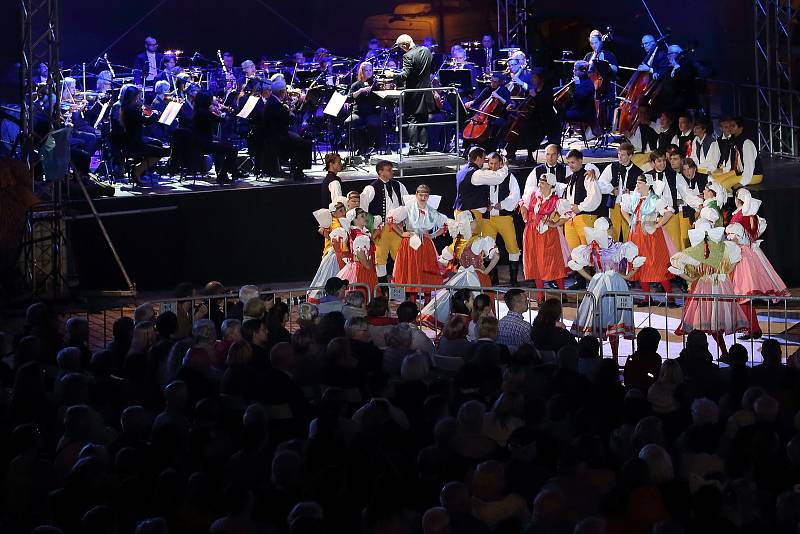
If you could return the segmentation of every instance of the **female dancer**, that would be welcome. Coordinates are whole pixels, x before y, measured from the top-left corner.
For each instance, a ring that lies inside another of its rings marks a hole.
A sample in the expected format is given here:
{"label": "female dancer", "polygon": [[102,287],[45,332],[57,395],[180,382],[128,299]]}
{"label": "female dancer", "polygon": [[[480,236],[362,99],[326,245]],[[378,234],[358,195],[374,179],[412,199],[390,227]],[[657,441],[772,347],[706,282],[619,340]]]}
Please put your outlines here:
{"label": "female dancer", "polygon": [[[546,280],[554,280],[559,288],[564,289],[564,279],[568,273],[567,264],[569,253],[561,227],[569,220],[566,216],[571,210],[570,202],[561,198],[556,190],[557,182],[555,175],[548,173],[541,176],[538,182],[538,188],[533,191],[529,198],[523,198],[520,202],[520,211],[526,223],[523,236],[523,270],[525,279],[534,279],[537,288],[542,289]],[[538,297],[539,302],[544,302],[544,293],[539,290]]]}
{"label": "female dancer", "polygon": [[[344,265],[343,256],[347,249],[348,233],[345,229],[348,225],[342,202],[336,202],[325,208],[314,211],[313,215],[319,224],[319,233],[323,235],[325,239],[321,262],[311,283],[311,287],[323,287],[328,279],[337,275]],[[308,295],[309,301],[318,301],[322,294],[322,290],[311,290]]]}
{"label": "female dancer", "polygon": [[[616,299],[605,295],[609,292],[628,292],[627,282],[645,262],[646,258],[638,255],[638,247],[632,242],[622,243],[613,241],[608,234],[609,222],[605,217],[596,220],[593,228],[585,227],[584,231],[588,245],[581,245],[573,249],[568,266],[589,281],[587,289],[595,298],[584,297],[578,309],[576,318],[571,327],[572,333],[577,336],[590,335],[609,340],[614,358],[618,356],[619,335],[631,339],[635,336],[632,310],[616,308]],[[600,312],[599,321],[594,321],[595,309],[595,302]],[[590,275],[586,269],[594,267],[596,274]]]}
{"label": "female dancer", "polygon": [[[417,187],[415,195],[405,197],[405,205],[391,211],[390,222],[393,228],[402,238],[395,263],[392,280],[396,284],[405,286],[405,290],[410,301],[416,301],[417,293],[422,292],[428,301],[432,288],[423,288],[413,284],[436,286],[441,283],[441,276],[437,259],[438,255],[432,240],[443,233],[447,218],[436,210],[441,196],[430,197],[430,188],[423,183]],[[405,232],[399,229],[404,222]]]}
{"label": "female dancer", "polygon": [[[623,217],[630,227],[629,240],[636,245],[640,254],[647,258],[647,262],[635,273],[631,276],[631,280],[639,281],[643,292],[650,293],[650,283],[659,282],[666,292],[670,294],[671,290],[669,266],[670,258],[675,252],[675,247],[670,238],[663,228],[673,215],[672,208],[655,192],[649,175],[642,175],[637,178],[635,190],[631,193],[622,194],[621,205]],[[678,307],[673,298],[669,297],[665,303],[668,308]],[[650,306],[652,302],[649,295],[639,306]]]}
{"label": "female dancer", "polygon": [[375,266],[375,246],[367,226],[367,212],[359,208],[355,208],[347,213],[348,220],[352,219],[349,235],[349,253],[344,257],[345,265],[336,276],[352,283],[365,284],[369,289],[369,294],[361,287],[356,289],[365,293],[365,302],[369,301],[377,284],[377,276]]}
{"label": "female dancer", "polygon": [[[736,194],[736,209],[732,215],[731,222],[726,228],[727,237],[739,245],[742,258],[731,274],[735,294],[761,296],[784,296],[789,295],[788,289],[760,248],[761,240],[758,239],[766,229],[766,221],[757,215],[762,201],[753,198],[747,189],[739,189]],[[749,332],[739,339],[758,339],[763,335],[750,299],[742,299],[739,303],[750,324]]]}
{"label": "female dancer", "polygon": [[[725,229],[721,227],[713,227],[714,220],[702,216],[695,222],[695,228],[688,232],[690,247],[672,256],[669,271],[690,282],[690,294],[731,294],[735,292],[729,276],[741,258],[739,247],[731,241],[725,241]],[[694,330],[699,330],[712,336],[717,343],[723,356],[728,354],[724,335],[748,329],[748,321],[739,305],[732,299],[716,299],[690,296],[686,299],[682,321],[676,331],[676,335],[685,335]],[[714,217],[714,210],[707,210],[702,215]]]}

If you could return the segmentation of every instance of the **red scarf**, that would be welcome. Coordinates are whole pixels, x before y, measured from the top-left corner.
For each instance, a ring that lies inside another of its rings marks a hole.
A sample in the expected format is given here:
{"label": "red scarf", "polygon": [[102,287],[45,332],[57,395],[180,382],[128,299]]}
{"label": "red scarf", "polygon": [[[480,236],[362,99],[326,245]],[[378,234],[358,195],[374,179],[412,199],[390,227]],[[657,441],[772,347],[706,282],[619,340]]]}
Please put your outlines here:
{"label": "red scarf", "polygon": [[[542,219],[549,217],[555,211],[559,198],[556,194],[551,193],[549,197],[541,203],[538,211],[535,216],[534,224],[534,228],[538,228]],[[531,200],[529,204],[531,208],[528,212],[528,218],[527,222],[531,222],[533,218],[533,214],[536,201],[540,198],[535,191],[531,196]]]}
{"label": "red scarf", "polygon": [[594,258],[598,271],[602,271],[602,266],[600,252],[600,247],[596,241],[592,241],[590,248],[590,255],[590,264]]}

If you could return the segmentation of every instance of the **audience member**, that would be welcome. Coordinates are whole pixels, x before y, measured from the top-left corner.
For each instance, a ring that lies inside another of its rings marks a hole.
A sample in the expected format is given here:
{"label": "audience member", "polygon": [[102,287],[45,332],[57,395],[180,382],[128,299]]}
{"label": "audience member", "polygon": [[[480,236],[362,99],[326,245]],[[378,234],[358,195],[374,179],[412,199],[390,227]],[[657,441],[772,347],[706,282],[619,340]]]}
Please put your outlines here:
{"label": "audience member", "polygon": [[420,329],[416,323],[419,312],[416,302],[405,301],[397,307],[397,318],[400,324],[408,324],[412,333],[412,349],[431,354],[435,352],[435,347],[431,339]]}

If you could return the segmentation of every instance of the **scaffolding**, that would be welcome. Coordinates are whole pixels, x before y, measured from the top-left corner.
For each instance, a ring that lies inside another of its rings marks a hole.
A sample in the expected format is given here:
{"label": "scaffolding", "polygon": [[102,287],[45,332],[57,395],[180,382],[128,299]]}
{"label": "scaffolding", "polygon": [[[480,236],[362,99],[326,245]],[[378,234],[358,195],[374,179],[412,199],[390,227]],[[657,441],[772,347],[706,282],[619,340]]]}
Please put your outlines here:
{"label": "scaffolding", "polygon": [[528,5],[531,0],[497,0],[497,36],[498,48],[519,48],[527,54],[527,30],[529,14],[529,10]]}
{"label": "scaffolding", "polygon": [[787,0],[754,0],[754,46],[756,115],[759,149],[768,152],[772,155],[796,158],[800,158],[800,144],[798,138],[800,123],[796,114],[800,111],[800,93],[794,89],[792,81],[791,53],[792,39],[792,19],[793,13],[791,2]]}

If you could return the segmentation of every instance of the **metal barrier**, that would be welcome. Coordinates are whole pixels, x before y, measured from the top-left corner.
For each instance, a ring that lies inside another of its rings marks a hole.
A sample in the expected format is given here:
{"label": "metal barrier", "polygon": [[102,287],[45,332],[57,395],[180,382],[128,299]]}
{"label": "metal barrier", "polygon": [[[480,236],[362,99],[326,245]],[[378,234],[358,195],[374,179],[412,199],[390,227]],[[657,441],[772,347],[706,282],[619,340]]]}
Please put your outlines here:
{"label": "metal barrier", "polygon": [[[65,318],[78,317],[84,317],[90,324],[90,349],[97,350],[105,348],[113,337],[113,322],[122,317],[133,317],[135,308],[142,304],[148,304],[152,306],[156,316],[166,311],[176,311],[179,303],[191,302],[195,312],[202,304],[208,311],[217,306],[227,318],[229,306],[239,302],[239,293],[226,293],[218,295],[192,296],[193,297],[133,301],[129,303],[95,312],[90,311],[68,312],[64,314]],[[295,316],[295,308],[307,300],[309,293],[313,291],[324,292],[324,287],[303,287],[262,291],[258,294],[263,299],[271,299],[273,303],[280,299],[289,305],[289,322],[286,329],[292,331],[296,325]],[[366,283],[349,284],[348,288],[365,291],[367,301],[371,300],[373,294],[372,289]]]}
{"label": "metal barrier", "polygon": [[[792,321],[789,320],[789,303],[800,303],[800,297],[785,296],[781,297],[772,297],[748,295],[722,294],[659,292],[646,293],[638,291],[630,291],[628,292],[607,292],[602,296],[598,311],[601,325],[603,312],[602,299],[610,298],[625,297],[636,299],[648,299],[648,306],[641,308],[647,310],[647,326],[651,327],[653,323],[654,314],[652,308],[661,308],[657,305],[653,306],[652,297],[663,297],[665,302],[671,299],[684,300],[684,305],[681,309],[681,315],[678,319],[681,323],[685,316],[685,301],[691,298],[710,300],[715,309],[723,302],[737,301],[735,302],[748,301],[751,306],[751,313],[757,313],[753,306],[753,302],[766,300],[767,314],[766,329],[762,329],[764,338],[772,338],[773,312],[782,310],[782,324],[788,325],[792,322],[800,325],[800,306],[791,310],[799,314],[797,318]],[[670,338],[680,337],[681,346],[685,347],[686,335],[679,336],[675,332],[675,328],[670,328],[668,318],[676,319],[668,314],[669,308],[664,307],[664,335],[662,339],[667,347],[667,354],[663,355],[665,359],[669,358],[669,350]],[[784,334],[783,339],[784,358],[789,355],[789,339]],[[753,357],[756,341],[751,338],[749,342],[750,350],[750,364],[754,363]],[[720,349],[717,345],[717,362],[720,358]],[[702,307],[698,307],[701,313],[700,320],[702,321]],[[784,331],[788,331],[790,326],[786,326]],[[748,317],[748,321],[752,318]]]}
{"label": "metal barrier", "polygon": [[[440,298],[440,292],[444,290],[449,294],[464,289],[493,295],[495,316],[499,317],[501,296],[510,290],[517,289],[525,292],[529,304],[527,318],[529,323],[533,322],[533,309],[531,303],[539,300],[533,298],[534,294],[541,292],[547,295],[558,295],[562,308],[562,321],[563,319],[563,309],[566,295],[576,297],[576,308],[579,307],[584,298],[590,298],[595,322],[599,319],[598,308],[595,295],[585,290],[576,290],[522,287],[496,286],[491,287],[469,286],[456,287],[444,285],[408,284],[380,283],[375,287],[383,294],[391,296],[393,289],[401,291],[409,287],[423,289],[417,293],[427,294],[431,293],[433,302]],[[438,321],[434,321],[431,326],[438,340],[441,326]],[[391,311],[392,298],[389,302]]]}
{"label": "metal barrier", "polygon": [[460,123],[459,105],[455,106],[455,121],[445,121],[418,123],[408,123],[404,122],[403,102],[405,94],[409,93],[442,92],[446,92],[455,94],[456,98],[460,99],[457,87],[447,86],[449,87],[434,87],[414,89],[404,89],[400,90],[399,105],[399,113],[397,118],[398,132],[398,148],[400,177],[403,177],[403,128],[414,126],[444,126],[453,125],[455,132],[455,139],[453,153],[457,155],[459,150],[459,121]]}

